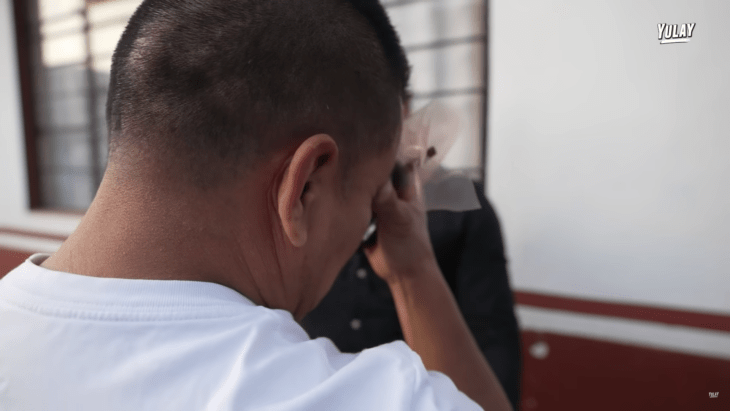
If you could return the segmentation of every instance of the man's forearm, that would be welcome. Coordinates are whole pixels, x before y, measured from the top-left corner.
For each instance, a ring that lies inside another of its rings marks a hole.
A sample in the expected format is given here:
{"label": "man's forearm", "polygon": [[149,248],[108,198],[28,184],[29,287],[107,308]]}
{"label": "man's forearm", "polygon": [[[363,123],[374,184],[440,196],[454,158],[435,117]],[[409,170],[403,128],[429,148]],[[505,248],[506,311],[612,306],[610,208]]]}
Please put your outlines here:
{"label": "man's forearm", "polygon": [[486,410],[511,410],[511,406],[499,382],[479,349],[464,320],[449,288],[435,262],[426,266],[423,272],[416,275],[403,276],[389,284],[394,300],[405,339],[411,348],[420,355],[427,369],[441,372],[450,377],[459,390],[463,392]]}

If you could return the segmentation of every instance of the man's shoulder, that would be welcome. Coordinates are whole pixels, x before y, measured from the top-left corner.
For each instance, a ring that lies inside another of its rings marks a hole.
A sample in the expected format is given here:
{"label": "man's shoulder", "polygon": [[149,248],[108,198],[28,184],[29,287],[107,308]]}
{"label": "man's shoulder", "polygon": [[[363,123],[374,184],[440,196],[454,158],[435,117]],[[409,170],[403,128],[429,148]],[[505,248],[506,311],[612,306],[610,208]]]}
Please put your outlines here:
{"label": "man's shoulder", "polygon": [[[435,401],[465,401],[461,394],[447,381],[426,371],[419,357],[402,341],[386,344],[355,354],[341,353],[329,339],[321,338],[312,340],[288,312],[255,305],[235,298],[216,286],[203,284],[143,283],[57,276],[27,264],[12,274],[4,288],[25,288],[27,296],[0,304],[0,323],[11,321],[16,325],[13,335],[0,336],[0,373],[15,381],[11,392],[0,392],[0,397],[13,394],[28,409],[44,409],[48,401],[73,409],[152,409],[156,408],[193,409],[278,409],[282,410],[325,409],[371,410],[437,409]],[[135,288],[136,298],[126,292],[114,301],[109,300],[119,285],[131,287],[139,285],[162,285],[168,292],[161,293]],[[47,391],[42,398],[35,396],[37,385],[45,386],[73,371],[76,378]],[[186,295],[199,295],[207,291],[208,297],[195,299],[196,304],[174,304]],[[106,294],[81,293],[70,286],[84,284]],[[49,301],[40,301],[41,292],[52,297]],[[166,297],[163,303],[150,305],[161,296]],[[12,343],[17,339],[29,342],[22,345]],[[48,288],[34,280],[44,280]],[[34,357],[33,363],[22,359]]]}

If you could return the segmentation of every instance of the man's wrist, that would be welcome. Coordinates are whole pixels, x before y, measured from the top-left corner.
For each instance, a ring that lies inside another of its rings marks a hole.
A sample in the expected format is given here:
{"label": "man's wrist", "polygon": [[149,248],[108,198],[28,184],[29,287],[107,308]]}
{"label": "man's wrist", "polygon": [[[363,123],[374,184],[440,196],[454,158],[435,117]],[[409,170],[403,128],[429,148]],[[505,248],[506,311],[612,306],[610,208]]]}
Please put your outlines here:
{"label": "man's wrist", "polygon": [[408,285],[408,283],[415,281],[422,281],[431,278],[437,278],[442,277],[442,275],[436,259],[434,255],[430,255],[423,258],[417,263],[399,270],[396,274],[392,276],[386,281],[391,289],[396,288],[400,288]]}

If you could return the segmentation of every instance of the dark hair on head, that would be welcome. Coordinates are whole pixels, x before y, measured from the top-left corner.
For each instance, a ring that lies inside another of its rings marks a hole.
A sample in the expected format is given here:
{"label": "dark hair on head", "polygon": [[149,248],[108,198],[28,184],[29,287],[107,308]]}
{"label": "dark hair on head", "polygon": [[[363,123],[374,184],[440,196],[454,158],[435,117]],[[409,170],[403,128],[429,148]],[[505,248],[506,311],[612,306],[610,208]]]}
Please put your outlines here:
{"label": "dark hair on head", "polygon": [[107,122],[110,138],[110,161],[133,156],[152,156],[156,162],[201,187],[213,186],[243,167],[250,167],[268,153],[294,144],[316,133],[328,133],[338,142],[344,165],[380,152],[393,145],[401,122],[401,106],[408,98],[409,66],[397,35],[378,0],[145,0],[131,18],[113,56],[107,111]]}

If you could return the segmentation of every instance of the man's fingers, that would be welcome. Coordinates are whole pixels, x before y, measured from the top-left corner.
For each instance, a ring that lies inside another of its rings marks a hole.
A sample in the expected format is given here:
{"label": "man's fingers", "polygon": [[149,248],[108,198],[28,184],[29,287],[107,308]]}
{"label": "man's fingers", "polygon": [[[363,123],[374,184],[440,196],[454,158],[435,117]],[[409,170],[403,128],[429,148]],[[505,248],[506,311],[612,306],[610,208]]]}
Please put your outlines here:
{"label": "man's fingers", "polygon": [[416,165],[410,163],[399,167],[397,178],[393,178],[400,186],[395,186],[393,181],[389,181],[381,188],[374,201],[374,211],[377,217],[385,214],[390,215],[398,212],[402,213],[407,212],[403,207],[407,208],[406,203],[416,204],[421,202],[422,196],[422,188]]}
{"label": "man's fingers", "polygon": [[415,200],[417,201],[420,200],[422,193],[422,188],[420,178],[415,165],[410,165],[407,167],[408,181],[409,183],[402,194],[402,198],[406,201],[411,202]]}
{"label": "man's fingers", "polygon": [[383,207],[395,202],[397,198],[397,194],[393,185],[390,179],[384,186],[380,188],[374,200],[374,203],[377,208]]}

